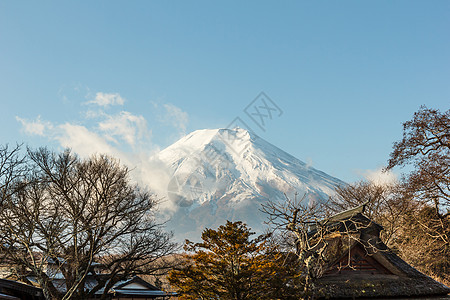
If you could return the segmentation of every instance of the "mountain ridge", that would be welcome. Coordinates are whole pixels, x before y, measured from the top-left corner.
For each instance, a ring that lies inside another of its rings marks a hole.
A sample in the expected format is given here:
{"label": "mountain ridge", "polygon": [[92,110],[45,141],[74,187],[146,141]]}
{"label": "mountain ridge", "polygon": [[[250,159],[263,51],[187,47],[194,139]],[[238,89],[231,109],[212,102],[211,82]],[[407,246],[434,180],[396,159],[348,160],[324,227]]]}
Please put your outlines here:
{"label": "mountain ridge", "polygon": [[157,154],[157,158],[166,166],[171,177],[167,189],[167,198],[177,207],[168,225],[175,233],[176,238],[185,237],[199,239],[201,231],[206,227],[211,228],[222,224],[227,220],[233,221],[240,220],[245,222],[257,232],[263,232],[265,216],[259,211],[261,204],[269,199],[276,201],[285,201],[285,195],[305,194],[307,201],[323,201],[333,194],[335,186],[345,184],[340,180],[314,168],[261,138],[257,135],[242,128],[232,129],[205,129],[192,132]]}

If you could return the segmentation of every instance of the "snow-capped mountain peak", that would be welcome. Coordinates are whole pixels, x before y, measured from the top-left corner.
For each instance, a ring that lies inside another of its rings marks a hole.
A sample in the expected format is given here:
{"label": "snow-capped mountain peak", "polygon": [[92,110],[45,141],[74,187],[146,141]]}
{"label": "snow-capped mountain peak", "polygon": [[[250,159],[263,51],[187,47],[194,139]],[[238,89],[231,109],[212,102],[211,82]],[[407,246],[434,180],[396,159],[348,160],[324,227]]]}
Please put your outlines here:
{"label": "snow-capped mountain peak", "polygon": [[260,204],[270,199],[282,202],[285,198],[284,194],[291,195],[297,192],[301,195],[306,194],[309,201],[319,201],[324,200],[334,193],[334,187],[344,183],[337,179],[311,167],[251,132],[241,128],[232,129],[207,129],[194,131],[160,152],[156,157],[167,166],[170,179],[167,188],[167,198],[179,207],[172,218],[171,226],[177,235],[188,236],[197,240],[202,230],[206,227],[215,227],[222,224],[227,220],[240,220],[246,222],[256,231],[261,231],[265,218],[259,210]]}

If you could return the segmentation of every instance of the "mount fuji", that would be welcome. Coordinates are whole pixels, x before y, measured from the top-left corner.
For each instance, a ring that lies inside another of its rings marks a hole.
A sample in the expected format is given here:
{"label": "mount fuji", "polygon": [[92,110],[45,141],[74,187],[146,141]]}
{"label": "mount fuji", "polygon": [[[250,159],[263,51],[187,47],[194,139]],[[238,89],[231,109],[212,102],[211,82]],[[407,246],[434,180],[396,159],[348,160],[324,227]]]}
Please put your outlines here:
{"label": "mount fuji", "polygon": [[152,157],[163,164],[168,173],[167,200],[172,206],[171,218],[166,227],[175,233],[175,239],[181,241],[187,238],[198,242],[202,232],[205,228],[214,228],[225,223],[226,220],[235,221],[239,220],[248,224],[254,232],[261,233],[264,229],[264,222],[267,218],[260,210],[261,204],[270,199],[274,201],[285,201],[285,195],[292,196],[297,192],[300,196],[305,195],[307,201],[322,201],[334,194],[334,187],[345,184],[344,182],[310,166],[266,141],[253,133],[241,128],[233,129],[208,129],[194,131]]}

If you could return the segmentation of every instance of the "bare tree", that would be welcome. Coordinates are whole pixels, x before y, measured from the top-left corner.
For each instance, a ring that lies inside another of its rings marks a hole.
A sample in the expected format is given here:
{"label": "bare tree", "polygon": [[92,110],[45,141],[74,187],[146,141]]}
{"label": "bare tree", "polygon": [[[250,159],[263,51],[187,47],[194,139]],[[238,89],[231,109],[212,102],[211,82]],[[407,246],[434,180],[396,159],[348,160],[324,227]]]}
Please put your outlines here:
{"label": "bare tree", "polygon": [[403,124],[403,138],[395,143],[386,169],[391,169],[397,166],[403,167],[409,165],[413,167],[412,171],[404,175],[402,179],[402,192],[404,196],[415,208],[407,213],[408,220],[405,222],[403,238],[400,242],[404,251],[405,259],[412,262],[415,266],[431,275],[435,275],[450,282],[449,272],[450,264],[450,141],[450,110],[443,112],[422,106],[414,115],[412,119]]}
{"label": "bare tree", "polygon": [[336,187],[336,195],[330,198],[326,206],[331,212],[336,213],[365,204],[365,215],[372,220],[382,225],[384,229],[381,235],[383,242],[390,247],[396,245],[396,240],[399,235],[405,220],[404,221],[405,214],[415,207],[408,197],[405,197],[401,187],[398,183],[386,184],[377,184],[367,181],[361,181],[356,183]]}
{"label": "bare tree", "polygon": [[[319,203],[315,203],[310,205],[305,204],[305,195],[299,200],[296,193],[294,199],[289,199],[286,195],[286,201],[280,202],[269,201],[262,205],[262,211],[268,215],[268,222],[274,230],[282,230],[282,236],[286,237],[286,244],[293,243],[294,252],[298,255],[298,259],[301,265],[304,288],[303,292],[305,297],[311,297],[314,289],[314,281],[322,276],[323,270],[322,268],[325,264],[326,257],[323,255],[327,245],[321,237],[320,239],[321,231],[312,238],[309,233],[314,225],[319,224],[319,222],[324,216],[323,206]],[[292,236],[284,234],[287,230]]]}
{"label": "bare tree", "polygon": [[[296,193],[294,199],[289,199],[286,195],[286,201],[278,202],[270,201],[263,205],[262,211],[267,214],[269,223],[274,230],[280,230],[293,236],[294,245],[292,245],[300,263],[303,288],[303,295],[300,295],[305,299],[313,299],[317,297],[316,283],[325,273],[337,257],[341,257],[346,254],[350,255],[351,248],[357,243],[364,247],[367,253],[374,253],[383,249],[381,242],[378,238],[360,238],[364,235],[368,236],[364,232],[373,226],[379,226],[378,230],[382,227],[360,214],[366,209],[364,204],[331,216],[326,204],[314,202],[307,202],[306,194],[299,200]],[[341,264],[341,268],[353,268],[350,258],[345,266]]]}
{"label": "bare tree", "polygon": [[4,146],[0,145],[0,208],[2,207],[3,202],[7,200],[15,190],[15,183],[24,176],[26,171],[25,156],[21,152],[21,145],[16,145],[15,147],[11,148],[7,145]]}
{"label": "bare tree", "polygon": [[[67,150],[60,154],[56,154],[45,149],[28,152],[30,170],[25,179],[19,181],[17,190],[4,200],[0,216],[0,225],[7,246],[3,249],[9,260],[17,266],[18,276],[24,280],[34,278],[42,288],[47,299],[83,299],[93,297],[95,293],[103,290],[103,298],[115,283],[128,277],[133,274],[150,274],[168,267],[162,258],[175,250],[176,246],[171,240],[171,235],[163,231],[162,224],[156,223],[154,215],[158,200],[147,191],[130,183],[129,170],[110,157],[101,155],[82,160]],[[49,272],[49,263],[54,267],[54,272]],[[94,268],[102,268],[100,272]]]}
{"label": "bare tree", "polygon": [[[0,213],[3,211],[5,204],[10,198],[17,190],[17,182],[23,179],[27,170],[23,153],[21,153],[21,145],[17,145],[11,149],[8,145],[4,146],[0,146]],[[3,265],[7,263],[4,251],[2,250],[6,247],[5,236],[0,230],[0,263]]]}
{"label": "bare tree", "polygon": [[391,169],[396,166],[414,165],[414,170],[405,177],[405,188],[417,198],[424,202],[431,203],[435,208],[438,214],[445,213],[445,208],[450,207],[450,109],[443,113],[439,111],[422,106],[419,111],[415,113],[413,119],[403,124],[403,137],[401,141],[394,143],[393,151],[390,156],[387,169]]}

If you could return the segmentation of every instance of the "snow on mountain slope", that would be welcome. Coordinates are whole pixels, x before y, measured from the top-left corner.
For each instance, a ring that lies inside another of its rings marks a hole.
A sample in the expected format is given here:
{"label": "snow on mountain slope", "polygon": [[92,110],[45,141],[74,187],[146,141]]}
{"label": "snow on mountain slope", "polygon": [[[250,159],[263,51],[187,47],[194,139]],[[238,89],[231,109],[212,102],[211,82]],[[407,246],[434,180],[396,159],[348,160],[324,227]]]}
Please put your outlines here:
{"label": "snow on mountain slope", "polygon": [[300,196],[306,193],[308,201],[319,201],[324,200],[334,193],[334,187],[345,183],[337,179],[311,167],[247,130],[236,128],[234,129],[206,129],[193,132],[162,151],[154,158],[162,162],[167,168],[170,180],[167,186],[167,198],[176,208],[168,225],[169,229],[174,230],[176,240],[190,239],[199,240],[201,232],[205,227],[214,228],[222,224],[227,220],[240,220],[246,222],[255,232],[262,232],[266,218],[260,211],[261,204],[269,199],[283,201],[285,198],[284,193],[292,197],[296,191]]}

